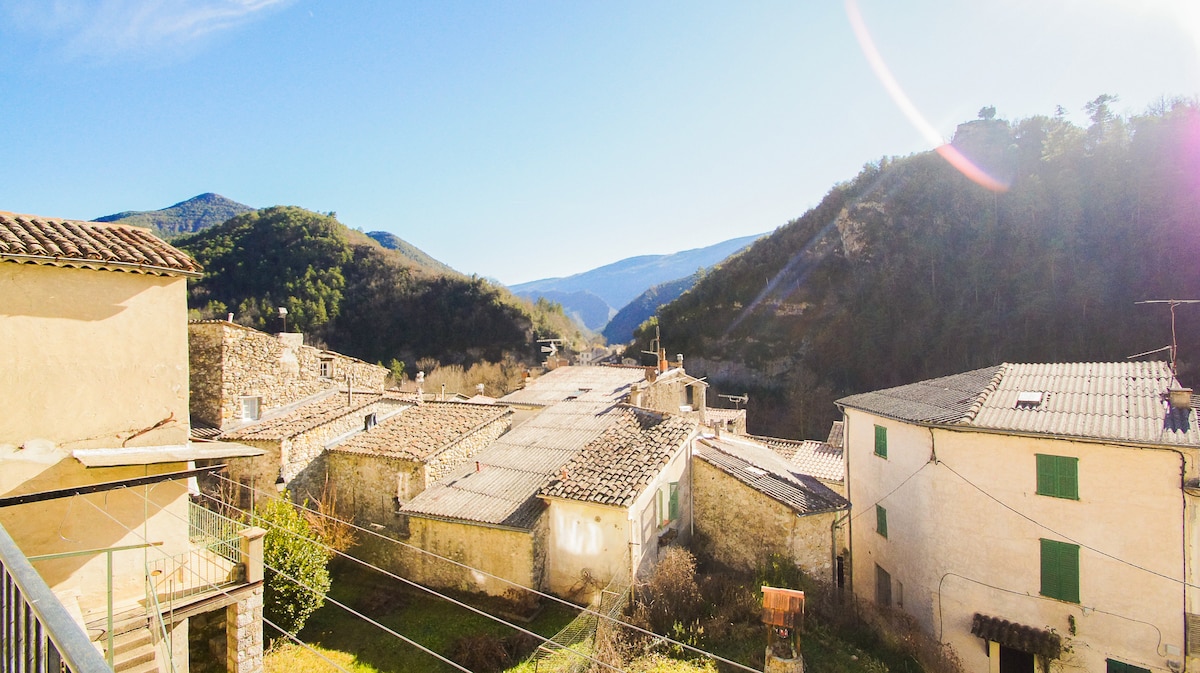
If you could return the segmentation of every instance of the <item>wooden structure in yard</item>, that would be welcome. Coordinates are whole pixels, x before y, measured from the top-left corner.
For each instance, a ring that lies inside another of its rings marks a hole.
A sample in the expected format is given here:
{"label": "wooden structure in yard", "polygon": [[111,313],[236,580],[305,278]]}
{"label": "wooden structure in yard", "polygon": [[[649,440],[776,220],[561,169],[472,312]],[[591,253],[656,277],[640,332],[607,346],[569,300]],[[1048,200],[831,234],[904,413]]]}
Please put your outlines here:
{"label": "wooden structure in yard", "polygon": [[803,620],[805,596],[803,591],[763,586],[763,613],[762,620],[768,627],[768,639],[765,664],[765,670],[769,673],[803,673],[804,667],[797,641],[796,633],[803,625]]}

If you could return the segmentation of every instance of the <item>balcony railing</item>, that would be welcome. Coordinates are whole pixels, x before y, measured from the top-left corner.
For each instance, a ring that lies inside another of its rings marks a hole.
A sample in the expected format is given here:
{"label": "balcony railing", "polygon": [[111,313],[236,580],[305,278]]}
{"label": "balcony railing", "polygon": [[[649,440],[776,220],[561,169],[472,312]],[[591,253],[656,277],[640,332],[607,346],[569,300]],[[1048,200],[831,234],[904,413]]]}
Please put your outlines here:
{"label": "balcony railing", "polygon": [[6,531],[0,526],[0,637],[0,660],[4,673],[56,673],[64,669],[76,673],[100,673],[112,671],[82,629],[71,617]]}
{"label": "balcony railing", "polygon": [[240,533],[248,527],[241,522],[225,517],[194,503],[189,503],[189,549],[181,554],[153,559],[148,562],[149,586],[167,611],[179,600],[200,594],[218,590],[244,581]]}

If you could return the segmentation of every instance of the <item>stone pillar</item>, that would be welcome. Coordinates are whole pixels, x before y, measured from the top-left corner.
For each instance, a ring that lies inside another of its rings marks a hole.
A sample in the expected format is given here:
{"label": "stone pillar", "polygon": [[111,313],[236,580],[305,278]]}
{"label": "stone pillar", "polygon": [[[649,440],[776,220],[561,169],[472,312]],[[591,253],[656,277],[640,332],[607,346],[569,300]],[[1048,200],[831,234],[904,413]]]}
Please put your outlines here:
{"label": "stone pillar", "polygon": [[252,592],[244,598],[226,608],[226,638],[227,645],[226,660],[228,673],[263,673],[263,588],[261,584],[253,588]]}
{"label": "stone pillar", "polygon": [[794,658],[781,658],[775,655],[771,648],[767,648],[764,669],[765,673],[804,673],[804,664],[802,656],[798,653],[794,653]]}
{"label": "stone pillar", "polygon": [[242,530],[239,534],[240,540],[241,560],[245,574],[244,581],[248,584],[254,584],[262,581],[264,577],[263,570],[263,548],[266,531],[261,528],[252,526]]}

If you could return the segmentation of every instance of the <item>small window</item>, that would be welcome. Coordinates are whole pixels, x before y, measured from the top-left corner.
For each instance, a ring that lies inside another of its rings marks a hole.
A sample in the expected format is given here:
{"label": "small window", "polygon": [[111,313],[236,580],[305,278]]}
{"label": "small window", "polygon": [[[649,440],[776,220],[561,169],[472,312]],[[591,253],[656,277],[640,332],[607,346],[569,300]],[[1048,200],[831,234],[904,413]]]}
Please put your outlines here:
{"label": "small window", "polygon": [[657,506],[656,508],[659,527],[663,527],[677,520],[679,516],[678,509],[679,509],[678,482],[672,482],[659,489],[657,496]]}
{"label": "small window", "polygon": [[241,407],[241,419],[246,421],[259,420],[261,411],[261,397],[256,396],[252,397],[240,397]]}
{"label": "small window", "polygon": [[875,508],[876,512],[877,525],[876,529],[879,535],[885,538],[888,538],[887,517],[887,512],[885,508],[877,504]]}
{"label": "small window", "polygon": [[1107,659],[1106,673],[1151,673],[1150,669],[1140,667],[1130,664],[1111,659]]}
{"label": "small window", "polygon": [[874,427],[875,433],[875,439],[874,454],[883,458],[887,458],[887,428],[876,424]]}
{"label": "small window", "polygon": [[1040,408],[1045,399],[1045,393],[1040,391],[1023,391],[1018,393],[1018,397],[1015,406],[1018,409],[1033,409]]}
{"label": "small window", "polygon": [[894,584],[895,586],[894,597],[897,607],[904,607],[904,590],[903,583],[898,580],[896,580]]}
{"label": "small window", "polygon": [[1036,454],[1037,476],[1037,494],[1068,499],[1078,500],[1078,458],[1052,455]]}
{"label": "small window", "polygon": [[329,360],[321,360],[319,363],[319,376],[323,378],[332,378],[332,362]]}
{"label": "small window", "polygon": [[1075,603],[1080,603],[1079,592],[1080,579],[1079,566],[1079,545],[1045,539],[1041,539],[1041,595],[1060,600]]}
{"label": "small window", "polygon": [[368,414],[364,418],[364,431],[369,430],[377,425],[377,418],[376,413],[373,412]]}
{"label": "small window", "polygon": [[876,604],[887,607],[892,605],[891,579],[890,574],[880,566],[876,564],[875,568],[876,572]]}

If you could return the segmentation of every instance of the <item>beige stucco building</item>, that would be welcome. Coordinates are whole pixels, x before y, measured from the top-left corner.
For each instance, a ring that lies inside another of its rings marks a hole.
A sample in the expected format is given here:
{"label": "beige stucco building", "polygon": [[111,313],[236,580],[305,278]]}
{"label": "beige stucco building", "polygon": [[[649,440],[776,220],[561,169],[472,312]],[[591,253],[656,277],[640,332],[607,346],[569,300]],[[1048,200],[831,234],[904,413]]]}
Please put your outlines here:
{"label": "beige stucco building", "polygon": [[1197,518],[1200,436],[1191,391],[1182,389],[1165,362],[1007,364],[843,399],[849,499],[854,503],[851,552],[855,595],[911,613],[930,635],[954,647],[968,671],[1200,671],[1200,650],[1196,562],[1200,539]]}
{"label": "beige stucco building", "polygon": [[[187,478],[153,481],[154,475],[185,471],[193,460],[256,453],[247,447],[189,442],[186,304],[186,279],[200,274],[192,259],[141,228],[0,213],[0,367],[5,373],[0,412],[0,522],[76,620],[108,648],[108,609],[139,615],[143,629],[159,616],[147,591],[147,569],[153,565],[171,574],[180,568],[172,562],[192,553]],[[223,586],[206,610],[228,609],[234,618],[229,630],[231,670],[253,671],[261,669],[261,620],[237,621],[237,615],[261,614],[261,583],[229,558],[212,562],[213,574],[205,578],[181,577],[179,587],[218,582]],[[166,621],[158,630],[172,633],[169,640],[146,636],[159,644],[151,659],[176,661],[178,671],[188,669],[187,614]],[[71,496],[56,492],[98,484],[150,477],[150,484]],[[193,601],[160,586],[155,596],[182,610]]]}

